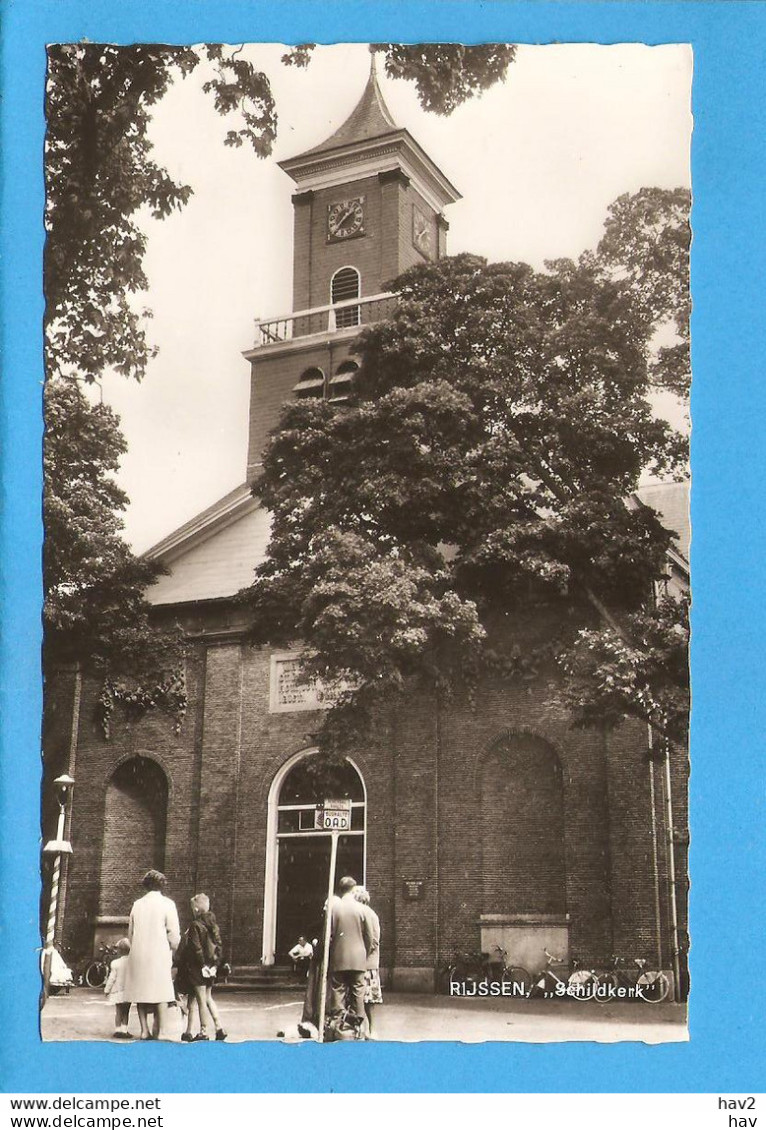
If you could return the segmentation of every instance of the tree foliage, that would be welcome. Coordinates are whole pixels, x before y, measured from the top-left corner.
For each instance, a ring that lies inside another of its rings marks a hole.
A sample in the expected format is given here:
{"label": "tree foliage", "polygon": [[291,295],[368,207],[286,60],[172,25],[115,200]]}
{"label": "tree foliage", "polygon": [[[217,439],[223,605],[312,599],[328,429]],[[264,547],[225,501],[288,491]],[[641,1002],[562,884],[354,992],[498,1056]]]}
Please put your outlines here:
{"label": "tree foliage", "polygon": [[[686,464],[686,441],[652,411],[651,323],[637,303],[634,282],[595,254],[548,264],[546,271],[462,255],[413,268],[389,285],[401,296],[391,318],[365,330],[356,345],[362,362],[354,401],[341,411],[320,400],[289,403],[266,451],[263,473],[254,488],[274,516],[269,554],[246,597],[253,611],[255,639],[305,642],[307,671],[343,688],[337,707],[328,712],[323,741],[330,747],[352,743],[367,727],[374,704],[415,677],[446,688],[471,681],[497,651],[496,622],[518,614],[535,601],[562,601],[597,610],[602,629],[627,642],[655,582],[663,573],[671,537],[652,510],[625,504],[647,467],[659,474],[680,473]],[[612,721],[614,714],[589,701],[579,711],[583,721]],[[570,678],[588,677],[574,652],[566,652]]]}
{"label": "tree foliage", "polygon": [[[449,115],[459,106],[503,79],[515,57],[516,47],[510,44],[484,44],[472,46],[434,43],[409,45],[381,43],[371,45],[369,50],[382,55],[386,74],[392,78],[414,82],[420,103],[424,110],[442,115]],[[314,44],[298,45],[284,56],[282,61],[289,66],[305,67],[310,62]]]}
{"label": "tree foliage", "polygon": [[427,111],[448,115],[470,98],[482,92],[504,78],[517,49],[511,44],[485,44],[470,46],[459,44],[432,44],[411,45],[389,44],[378,45],[383,52],[385,71],[389,77],[414,81],[421,106]]}
{"label": "tree foliage", "polygon": [[582,629],[573,644],[561,657],[562,666],[568,678],[564,685],[563,698],[580,724],[617,724],[626,716],[639,718],[652,726],[660,739],[668,739],[685,748],[688,738],[689,710],[689,668],[688,664],[689,600],[665,597],[655,605],[651,603],[628,618],[628,634],[622,635],[607,627],[594,630]]}
{"label": "tree foliage", "polygon": [[[144,590],[158,570],[133,556],[122,538],[121,514],[128,502],[113,480],[125,446],[116,416],[82,390],[110,371],[141,380],[154,353],[147,331],[151,312],[140,305],[147,283],[143,262],[147,244],[141,217],[165,218],[190,200],[192,186],[174,181],[154,157],[149,134],[153,112],[172,84],[196,72],[216,111],[229,123],[223,145],[249,146],[258,157],[269,156],[276,136],[277,113],[268,76],[247,60],[242,48],[211,44],[196,48],[149,44],[122,46],[84,42],[50,46],[48,53],[46,164],[45,328],[46,338],[45,544],[46,644],[49,655],[76,657],[107,674],[105,716],[116,698],[137,703],[169,694],[167,669],[178,653],[177,641],[149,630]],[[468,49],[447,68],[431,49],[404,48],[397,66],[414,56],[404,77],[415,79],[422,90],[431,66],[439,71],[434,83],[444,85],[443,103],[453,78],[465,97],[504,74],[495,51]],[[312,47],[307,45],[288,51],[282,62],[302,66],[310,62]]]}
{"label": "tree foliage", "polygon": [[688,397],[690,380],[690,329],[691,297],[689,281],[689,262],[691,239],[689,216],[691,200],[688,189],[663,190],[656,188],[645,188],[636,193],[622,195],[609,208],[603,237],[599,244],[597,254],[602,267],[628,282],[635,304],[635,315],[641,314],[660,342],[650,359],[653,380],[658,387],[665,388],[683,398]]}
{"label": "tree foliage", "polygon": [[114,412],[101,403],[91,403],[77,382],[60,378],[49,380],[45,388],[46,438],[44,451],[45,485],[44,509],[46,528],[43,558],[46,599],[44,609],[46,655],[51,659],[77,660],[119,682],[130,677],[154,686],[168,679],[168,667],[177,663],[181,650],[177,638],[151,632],[144,592],[161,571],[156,564],[134,557],[123,539],[121,514],[128,500],[113,478],[125,447]]}
{"label": "tree foliage", "polygon": [[259,156],[269,154],[276,132],[276,112],[267,77],[231,49],[213,45],[201,50],[146,44],[131,46],[83,43],[49,47],[46,99],[46,246],[45,250],[46,358],[49,373],[94,381],[110,369],[140,380],[153,353],[146,336],[146,311],[139,310],[135,299],[148,285],[142,264],[147,240],[139,219],[144,209],[160,220],[184,205],[192,194],[191,186],[176,183],[154,159],[148,132],[154,108],[173,82],[205,64],[211,77],[204,84],[220,114],[233,115],[239,128],[228,131],[224,143],[237,146],[247,141]]}

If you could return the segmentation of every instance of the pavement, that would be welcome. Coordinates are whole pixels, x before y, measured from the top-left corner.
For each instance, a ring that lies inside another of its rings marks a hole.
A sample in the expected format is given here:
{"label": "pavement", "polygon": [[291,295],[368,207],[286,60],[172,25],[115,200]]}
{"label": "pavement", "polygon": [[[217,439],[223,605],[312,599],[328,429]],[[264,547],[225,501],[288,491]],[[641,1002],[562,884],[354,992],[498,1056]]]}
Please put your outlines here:
{"label": "pavement", "polygon": [[[541,1043],[569,1041],[609,1042],[636,1041],[650,1044],[687,1041],[686,1006],[673,1003],[608,1002],[568,1000],[483,999],[386,992],[383,1005],[376,1006],[374,1017],[374,1039],[381,1041],[444,1041],[461,1042],[507,1041]],[[215,999],[230,1043],[274,1039],[298,1040],[297,1027],[302,1008],[300,994],[291,989],[280,992],[244,992],[221,994]],[[99,990],[76,988],[67,995],[53,996],[46,1002],[40,1020],[43,1041],[97,1040],[130,1046],[134,1041],[112,1040],[114,1008]],[[183,1024],[179,1011],[171,1008],[168,1040],[179,1043]],[[129,1029],[137,1035],[139,1022],[132,1008]]]}

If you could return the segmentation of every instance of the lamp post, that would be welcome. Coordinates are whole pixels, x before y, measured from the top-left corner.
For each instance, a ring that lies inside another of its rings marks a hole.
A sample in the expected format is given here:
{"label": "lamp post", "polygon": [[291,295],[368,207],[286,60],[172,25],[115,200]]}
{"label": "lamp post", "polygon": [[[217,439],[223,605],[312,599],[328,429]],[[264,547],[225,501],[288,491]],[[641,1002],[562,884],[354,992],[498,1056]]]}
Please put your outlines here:
{"label": "lamp post", "polygon": [[50,984],[51,966],[54,947],[58,910],[59,889],[62,855],[72,854],[71,844],[64,839],[64,830],[67,799],[75,783],[73,778],[67,774],[63,774],[54,780],[58,793],[59,812],[57,826],[56,838],[47,842],[43,849],[43,853],[54,857],[49,911],[43,955],[43,998],[47,999]]}

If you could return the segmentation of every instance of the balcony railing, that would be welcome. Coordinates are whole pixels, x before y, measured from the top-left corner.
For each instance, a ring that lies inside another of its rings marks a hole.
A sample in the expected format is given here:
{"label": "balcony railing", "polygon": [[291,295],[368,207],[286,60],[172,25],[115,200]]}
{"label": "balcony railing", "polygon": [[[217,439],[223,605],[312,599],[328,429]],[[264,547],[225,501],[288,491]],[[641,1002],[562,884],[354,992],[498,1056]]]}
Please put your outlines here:
{"label": "balcony railing", "polygon": [[395,293],[385,292],[375,295],[347,300],[263,320],[257,319],[255,325],[256,334],[255,343],[256,348],[314,334],[329,333],[373,323],[387,317],[391,312],[398,297]]}

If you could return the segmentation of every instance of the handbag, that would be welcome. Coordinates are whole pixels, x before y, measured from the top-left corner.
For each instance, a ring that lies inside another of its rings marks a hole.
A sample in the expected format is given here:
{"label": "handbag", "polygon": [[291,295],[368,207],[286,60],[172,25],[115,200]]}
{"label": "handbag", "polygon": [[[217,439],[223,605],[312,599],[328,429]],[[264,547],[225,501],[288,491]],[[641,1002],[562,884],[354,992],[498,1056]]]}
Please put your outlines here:
{"label": "handbag", "polygon": [[361,1040],[365,1039],[363,1030],[364,1019],[346,1009],[340,1013],[327,1019],[325,1023],[324,1042],[346,1041],[353,1040]]}

